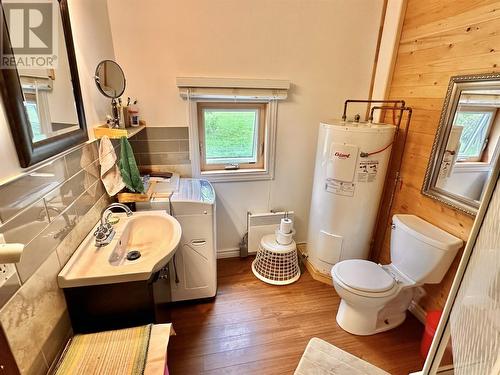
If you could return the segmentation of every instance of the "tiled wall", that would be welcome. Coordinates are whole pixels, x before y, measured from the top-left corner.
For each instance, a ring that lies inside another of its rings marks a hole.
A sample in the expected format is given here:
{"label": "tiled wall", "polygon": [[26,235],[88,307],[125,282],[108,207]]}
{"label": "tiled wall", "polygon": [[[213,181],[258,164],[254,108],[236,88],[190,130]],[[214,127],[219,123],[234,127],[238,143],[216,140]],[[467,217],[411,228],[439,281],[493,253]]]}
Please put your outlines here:
{"label": "tiled wall", "polygon": [[[71,333],[71,327],[63,293],[57,286],[57,275],[81,242],[97,222],[102,210],[110,201],[99,178],[98,142],[93,141],[42,166],[15,180],[0,186],[0,233],[8,243],[20,242],[26,245],[20,262],[15,265],[0,265],[0,320],[21,374],[45,374],[52,365]],[[182,175],[190,175],[188,127],[149,127],[130,140],[139,166],[156,170],[178,172]],[[119,142],[113,141],[119,156]]]}
{"label": "tiled wall", "polygon": [[63,294],[57,284],[57,275],[81,242],[97,222],[102,209],[110,202],[99,178],[99,171],[97,147],[98,143],[93,141],[11,182],[0,186],[0,232],[7,242],[19,242],[26,245],[20,261],[15,265],[0,265],[0,320],[19,368],[22,374],[45,374],[71,333],[70,323]]}
{"label": "tiled wall", "polygon": [[130,140],[137,162],[139,166],[146,169],[150,168],[155,170],[164,171],[173,171],[185,176],[191,174],[191,169],[189,157],[189,133],[187,127],[146,127],[146,129],[138,134]]}

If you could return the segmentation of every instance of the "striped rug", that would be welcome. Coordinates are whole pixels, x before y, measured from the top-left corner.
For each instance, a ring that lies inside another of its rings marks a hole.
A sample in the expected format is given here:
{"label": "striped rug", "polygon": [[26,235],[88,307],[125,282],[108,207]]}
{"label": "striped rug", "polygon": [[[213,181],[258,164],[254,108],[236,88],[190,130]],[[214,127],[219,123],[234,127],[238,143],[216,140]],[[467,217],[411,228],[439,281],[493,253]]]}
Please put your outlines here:
{"label": "striped rug", "polygon": [[55,375],[138,375],[143,374],[146,361],[151,330],[151,325],[89,334],[79,334],[74,336],[67,346],[55,371]]}

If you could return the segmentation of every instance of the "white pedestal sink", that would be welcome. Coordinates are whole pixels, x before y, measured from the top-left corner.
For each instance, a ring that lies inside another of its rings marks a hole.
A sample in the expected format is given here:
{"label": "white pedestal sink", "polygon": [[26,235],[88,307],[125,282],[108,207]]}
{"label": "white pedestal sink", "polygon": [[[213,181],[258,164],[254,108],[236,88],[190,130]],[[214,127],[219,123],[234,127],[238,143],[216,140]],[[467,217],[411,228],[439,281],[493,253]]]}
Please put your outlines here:
{"label": "white pedestal sink", "polygon": [[[174,254],[181,237],[181,228],[178,221],[164,211],[149,211],[145,212],[136,212],[128,218],[125,214],[113,214],[121,219],[113,226],[116,232],[112,241],[104,247],[96,247],[93,235],[95,228],[89,234],[75,252],[58,276],[58,283],[61,288],[69,288],[140,281],[149,280],[153,274],[165,266]],[[132,252],[139,252],[133,255],[141,255],[135,259],[126,255]]]}

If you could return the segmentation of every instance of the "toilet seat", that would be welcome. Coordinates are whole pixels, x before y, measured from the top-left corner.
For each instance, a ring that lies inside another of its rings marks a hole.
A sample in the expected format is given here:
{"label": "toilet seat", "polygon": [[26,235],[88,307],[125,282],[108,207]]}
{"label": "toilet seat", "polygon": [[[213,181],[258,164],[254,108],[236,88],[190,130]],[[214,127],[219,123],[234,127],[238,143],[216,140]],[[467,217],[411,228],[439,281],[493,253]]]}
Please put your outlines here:
{"label": "toilet seat", "polygon": [[397,281],[386,270],[376,263],[364,260],[354,259],[342,261],[336,264],[332,269],[331,273],[336,282],[345,289],[355,294],[362,296],[376,298],[386,297],[392,295],[397,288]]}

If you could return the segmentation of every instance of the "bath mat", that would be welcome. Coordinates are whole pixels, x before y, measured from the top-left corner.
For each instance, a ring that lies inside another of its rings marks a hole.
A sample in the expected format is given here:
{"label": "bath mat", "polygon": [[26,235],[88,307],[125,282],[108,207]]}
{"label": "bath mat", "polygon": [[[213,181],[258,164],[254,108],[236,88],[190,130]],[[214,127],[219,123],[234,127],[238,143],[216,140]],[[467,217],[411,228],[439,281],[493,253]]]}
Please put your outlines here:
{"label": "bath mat", "polygon": [[338,348],[318,338],[312,338],[309,342],[296,370],[293,375],[391,375],[386,372],[357,357]]}
{"label": "bath mat", "polygon": [[136,375],[143,374],[145,368],[152,325],[147,325],[138,327],[87,334],[79,334],[74,336],[68,344],[55,371],[55,375]]}

